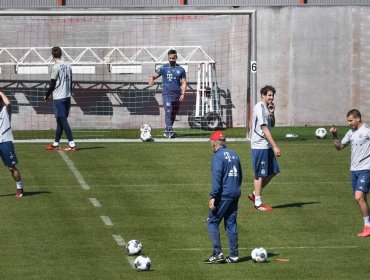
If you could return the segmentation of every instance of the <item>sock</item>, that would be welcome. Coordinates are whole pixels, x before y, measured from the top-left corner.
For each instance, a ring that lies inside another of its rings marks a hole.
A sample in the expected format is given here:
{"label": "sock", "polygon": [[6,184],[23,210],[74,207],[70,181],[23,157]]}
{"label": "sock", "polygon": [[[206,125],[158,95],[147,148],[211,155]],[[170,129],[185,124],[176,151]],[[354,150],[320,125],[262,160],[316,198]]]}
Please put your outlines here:
{"label": "sock", "polygon": [[70,147],[72,148],[76,146],[74,142],[75,141],[70,141],[69,144]]}
{"label": "sock", "polygon": [[370,223],[369,216],[365,217],[363,217],[364,221],[364,225],[370,227]]}
{"label": "sock", "polygon": [[57,142],[53,141],[55,142],[51,145],[55,147],[59,146],[59,142]]}
{"label": "sock", "polygon": [[16,182],[16,185],[17,189],[22,189],[23,187],[23,185],[22,181],[18,181],[20,182]]}
{"label": "sock", "polygon": [[255,206],[258,207],[262,204],[261,196],[255,196]]}
{"label": "sock", "polygon": [[253,195],[255,196],[255,191],[253,191]]}

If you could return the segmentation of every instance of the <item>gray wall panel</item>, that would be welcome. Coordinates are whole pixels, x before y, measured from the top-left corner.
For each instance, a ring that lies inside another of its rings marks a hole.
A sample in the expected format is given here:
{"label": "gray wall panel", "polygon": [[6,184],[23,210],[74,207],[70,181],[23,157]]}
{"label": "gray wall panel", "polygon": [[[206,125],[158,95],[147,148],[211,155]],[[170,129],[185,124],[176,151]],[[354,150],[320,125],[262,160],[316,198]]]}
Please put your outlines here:
{"label": "gray wall panel", "polygon": [[307,4],[312,5],[369,5],[370,3],[370,1],[368,0],[307,0]]}
{"label": "gray wall panel", "polygon": [[267,83],[275,86],[277,90],[276,100],[278,125],[330,125],[334,123],[346,125],[346,113],[353,108],[360,109],[365,120],[370,121],[369,101],[370,75],[370,53],[369,49],[370,41],[370,20],[368,16],[370,12],[370,7],[352,7],[344,6],[330,7],[307,6],[301,7],[258,8],[258,89]]}

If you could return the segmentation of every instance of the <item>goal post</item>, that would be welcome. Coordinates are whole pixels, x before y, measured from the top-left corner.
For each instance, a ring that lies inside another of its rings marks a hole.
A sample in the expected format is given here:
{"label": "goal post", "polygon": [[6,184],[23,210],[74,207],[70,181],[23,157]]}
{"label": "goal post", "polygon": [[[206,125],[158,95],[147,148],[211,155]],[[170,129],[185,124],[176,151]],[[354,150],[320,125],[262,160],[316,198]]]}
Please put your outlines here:
{"label": "goal post", "polygon": [[9,97],[13,105],[12,125],[15,132],[24,132],[22,138],[43,138],[44,132],[54,131],[55,123],[51,104],[44,105],[43,97],[48,87],[52,64],[51,47],[60,46],[63,51],[63,59],[71,64],[73,73],[73,90],[72,105],[69,120],[76,140],[86,138],[138,138],[140,125],[147,123],[153,128],[155,138],[162,136],[166,121],[162,97],[162,79],[158,78],[153,86],[148,85],[149,76],[167,62],[167,52],[171,49],[177,49],[177,63],[185,69],[187,84],[185,99],[181,104],[174,123],[174,129],[180,137],[206,136],[208,130],[235,128],[241,128],[244,136],[248,137],[250,125],[250,109],[257,99],[257,40],[256,11],[240,9],[220,10],[105,10],[12,10],[0,11],[1,28],[0,39],[0,87]]}

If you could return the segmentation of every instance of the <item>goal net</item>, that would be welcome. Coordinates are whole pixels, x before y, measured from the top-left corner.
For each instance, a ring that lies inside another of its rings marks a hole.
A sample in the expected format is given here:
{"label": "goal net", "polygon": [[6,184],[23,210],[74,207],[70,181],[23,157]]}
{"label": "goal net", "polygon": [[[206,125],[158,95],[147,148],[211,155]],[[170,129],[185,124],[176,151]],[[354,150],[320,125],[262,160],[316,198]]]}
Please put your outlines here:
{"label": "goal net", "polygon": [[167,52],[174,48],[178,53],[177,63],[185,68],[187,84],[185,100],[180,105],[173,127],[179,137],[208,136],[210,130],[236,128],[243,128],[240,136],[245,136],[249,118],[251,71],[250,13],[238,14],[187,14],[185,10],[183,14],[166,15],[157,13],[112,15],[86,14],[70,15],[66,13],[53,15],[5,15],[0,13],[0,88],[11,100],[13,110],[12,117],[12,126],[18,138],[37,138],[52,137],[56,125],[51,102],[44,104],[43,99],[49,85],[52,65],[51,48],[59,45],[63,51],[63,59],[72,65],[73,77],[73,96],[69,120],[75,139],[92,138],[139,138],[139,128],[144,124],[150,124],[153,137],[162,137],[165,126],[165,114],[162,97],[162,77],[158,78],[153,86],[148,85],[149,77],[163,64],[168,63]]}

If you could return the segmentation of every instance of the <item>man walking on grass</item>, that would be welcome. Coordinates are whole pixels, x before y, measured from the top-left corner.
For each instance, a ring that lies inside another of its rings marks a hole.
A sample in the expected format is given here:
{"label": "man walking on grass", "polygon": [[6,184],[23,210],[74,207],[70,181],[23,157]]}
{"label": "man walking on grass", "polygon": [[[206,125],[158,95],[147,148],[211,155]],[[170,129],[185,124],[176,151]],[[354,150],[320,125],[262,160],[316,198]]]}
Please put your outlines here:
{"label": "man walking on grass", "polygon": [[356,109],[352,109],[347,114],[347,120],[351,128],[345,135],[341,141],[338,138],[337,133],[337,129],[334,125],[330,130],[333,136],[335,148],[340,151],[350,144],[351,146],[351,178],[354,197],[359,206],[360,212],[364,222],[364,227],[362,232],[357,235],[360,237],[366,237],[370,236],[370,230],[369,209],[367,201],[367,197],[370,187],[370,127],[361,121],[361,113]]}

